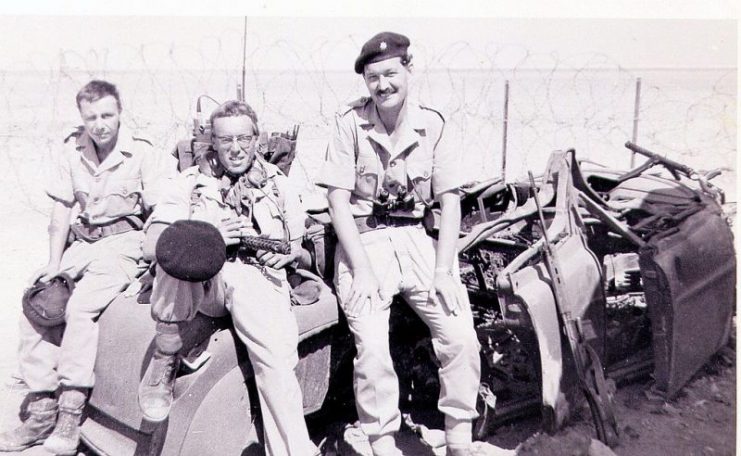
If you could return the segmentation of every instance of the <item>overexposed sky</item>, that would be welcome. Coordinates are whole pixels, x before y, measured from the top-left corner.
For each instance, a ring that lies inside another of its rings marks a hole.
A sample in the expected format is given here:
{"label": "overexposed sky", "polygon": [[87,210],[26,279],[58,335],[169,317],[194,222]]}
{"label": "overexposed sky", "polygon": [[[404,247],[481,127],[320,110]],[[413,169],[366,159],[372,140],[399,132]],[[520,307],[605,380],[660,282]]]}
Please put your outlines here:
{"label": "overexposed sky", "polygon": [[[489,64],[504,68],[520,65],[552,67],[554,60],[565,66],[621,66],[627,68],[665,67],[700,68],[737,67],[737,21],[728,19],[646,18],[578,18],[570,17],[470,18],[438,17],[433,10],[418,10],[419,17],[294,17],[288,8],[283,17],[247,16],[247,52],[253,69],[282,69],[349,70],[362,42],[380,30],[392,30],[410,35],[418,65],[443,68],[477,68]],[[242,16],[91,16],[69,15],[57,16],[0,14],[0,28],[5,38],[0,50],[0,68],[8,70],[43,70],[60,68],[108,70],[165,68],[176,60],[178,67],[202,68],[207,61],[219,67],[237,68],[241,65],[243,22]],[[54,7],[36,11],[59,13]],[[108,11],[100,8],[91,11],[100,13]],[[295,14],[306,11],[298,6]]]}

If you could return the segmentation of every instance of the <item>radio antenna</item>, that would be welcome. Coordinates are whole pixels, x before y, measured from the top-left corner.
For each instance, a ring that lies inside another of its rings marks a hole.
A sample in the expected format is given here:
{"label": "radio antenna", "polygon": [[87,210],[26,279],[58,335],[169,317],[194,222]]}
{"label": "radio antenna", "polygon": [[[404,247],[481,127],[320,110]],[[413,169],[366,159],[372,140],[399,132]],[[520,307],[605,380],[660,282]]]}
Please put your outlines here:
{"label": "radio antenna", "polygon": [[244,102],[246,98],[245,92],[246,70],[246,51],[247,29],[247,16],[244,17],[243,36],[243,47],[242,74],[241,85],[238,90],[238,98],[240,101]]}

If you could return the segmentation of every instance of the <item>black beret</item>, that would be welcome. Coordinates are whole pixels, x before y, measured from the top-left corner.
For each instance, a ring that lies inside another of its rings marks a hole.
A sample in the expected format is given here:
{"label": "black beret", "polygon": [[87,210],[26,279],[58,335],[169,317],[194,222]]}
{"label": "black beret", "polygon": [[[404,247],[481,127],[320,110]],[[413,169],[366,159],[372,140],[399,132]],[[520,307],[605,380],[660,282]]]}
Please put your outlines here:
{"label": "black beret", "polygon": [[402,57],[406,55],[410,42],[406,36],[392,32],[381,32],[373,37],[364,44],[359,55],[356,60],[354,69],[357,74],[362,74],[366,64],[380,61],[396,57]]}
{"label": "black beret", "polygon": [[218,229],[210,223],[194,220],[178,220],[170,225],[161,233],[155,248],[155,256],[158,263],[166,273],[178,279],[193,282],[200,282],[208,280],[215,276],[220,271],[226,260],[226,246]]}
{"label": "black beret", "polygon": [[60,325],[65,322],[65,314],[67,303],[72,293],[75,284],[73,279],[65,273],[62,273],[45,282],[39,281],[25,291],[22,300],[22,310],[25,316],[32,322],[45,327],[50,327]]}

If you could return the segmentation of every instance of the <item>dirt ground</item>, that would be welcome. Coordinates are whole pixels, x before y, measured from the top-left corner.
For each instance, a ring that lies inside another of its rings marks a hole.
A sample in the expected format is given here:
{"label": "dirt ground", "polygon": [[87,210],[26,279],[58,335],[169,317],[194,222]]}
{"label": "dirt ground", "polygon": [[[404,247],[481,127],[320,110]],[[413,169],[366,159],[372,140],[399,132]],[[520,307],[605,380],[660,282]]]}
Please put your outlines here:
{"label": "dirt ground", "polygon": [[[611,449],[604,447],[596,439],[589,411],[586,405],[578,410],[564,429],[553,436],[539,431],[540,419],[536,416],[517,420],[499,428],[487,439],[493,446],[481,442],[476,444],[477,455],[560,456],[656,456],[661,455],[684,456],[716,456],[735,455],[736,406],[736,355],[733,341],[709,361],[680,392],[676,398],[667,402],[651,393],[651,378],[646,378],[619,387],[615,396],[616,413],[621,434],[619,445]],[[341,423],[333,423],[328,434],[338,433],[341,440],[332,455],[368,455],[368,447],[358,429],[342,427]],[[399,437],[399,444],[405,455],[428,456],[446,454],[443,447],[431,448],[423,443],[409,428],[404,427]],[[442,431],[430,431],[432,441],[442,439]],[[497,447],[513,451],[508,452],[500,451]]]}
{"label": "dirt ground", "polygon": [[[690,456],[734,455],[736,446],[736,354],[733,346],[727,346],[702,368],[674,400],[666,402],[650,393],[650,379],[619,387],[615,399],[616,413],[621,433],[620,444],[612,450],[619,456],[685,455]],[[577,420],[555,436],[544,435],[539,433],[530,437],[520,445],[518,455],[541,455],[564,456],[589,454],[590,439],[595,437],[588,409],[583,408]]]}

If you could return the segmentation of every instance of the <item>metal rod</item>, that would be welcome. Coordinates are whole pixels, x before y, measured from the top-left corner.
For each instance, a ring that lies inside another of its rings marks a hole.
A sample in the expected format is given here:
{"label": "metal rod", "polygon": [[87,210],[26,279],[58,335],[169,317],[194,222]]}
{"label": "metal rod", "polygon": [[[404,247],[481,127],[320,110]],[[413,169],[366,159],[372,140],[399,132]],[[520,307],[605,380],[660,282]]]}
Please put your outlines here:
{"label": "metal rod", "polygon": [[239,92],[240,101],[246,101],[246,89],[245,85],[246,77],[246,51],[247,29],[247,16],[244,17],[243,38],[243,52],[242,71],[241,88]]}
{"label": "metal rod", "polygon": [[501,170],[502,182],[506,182],[506,172],[507,144],[508,122],[509,89],[509,81],[505,79],[505,94],[504,105],[503,122],[502,157],[502,165]]}
{"label": "metal rod", "polygon": [[[640,102],[641,86],[641,79],[639,76],[636,80],[635,100],[634,109],[633,130],[632,137],[632,141],[634,144],[637,143],[638,128],[639,118]],[[635,165],[635,152],[631,152],[630,167],[632,169]]]}

